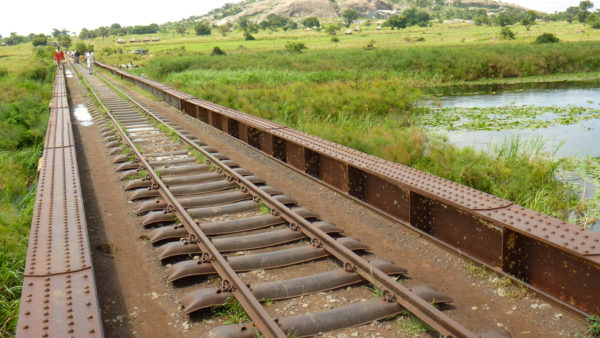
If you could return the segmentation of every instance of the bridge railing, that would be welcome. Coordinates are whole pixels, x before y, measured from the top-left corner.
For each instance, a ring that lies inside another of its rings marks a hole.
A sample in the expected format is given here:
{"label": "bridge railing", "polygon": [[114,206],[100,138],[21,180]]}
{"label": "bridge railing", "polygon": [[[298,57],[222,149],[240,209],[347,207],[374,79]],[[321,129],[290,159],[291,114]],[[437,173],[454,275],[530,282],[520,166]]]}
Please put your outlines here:
{"label": "bridge railing", "polygon": [[49,120],[46,135],[28,247],[16,337],[102,337],[103,333],[98,302],[79,177],[64,72],[57,69],[50,109]]}

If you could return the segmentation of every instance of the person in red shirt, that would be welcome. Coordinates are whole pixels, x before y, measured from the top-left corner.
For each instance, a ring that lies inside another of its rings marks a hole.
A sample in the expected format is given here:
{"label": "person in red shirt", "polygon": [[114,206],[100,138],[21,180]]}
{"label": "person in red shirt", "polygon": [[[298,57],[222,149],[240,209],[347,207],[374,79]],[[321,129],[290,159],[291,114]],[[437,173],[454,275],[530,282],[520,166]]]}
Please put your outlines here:
{"label": "person in red shirt", "polygon": [[64,58],[64,53],[62,50],[58,49],[57,49],[54,54],[55,62],[56,60],[57,68],[61,69],[60,68],[62,63],[65,57]]}

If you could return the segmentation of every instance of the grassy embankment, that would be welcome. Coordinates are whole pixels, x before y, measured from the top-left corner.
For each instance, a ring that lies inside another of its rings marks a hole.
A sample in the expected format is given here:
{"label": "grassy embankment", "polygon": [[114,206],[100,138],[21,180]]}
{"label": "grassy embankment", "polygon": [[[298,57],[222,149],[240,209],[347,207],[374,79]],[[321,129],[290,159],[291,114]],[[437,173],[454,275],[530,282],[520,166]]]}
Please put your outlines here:
{"label": "grassy embankment", "polygon": [[[542,151],[540,141],[513,140],[486,153],[467,148],[459,149],[427,133],[416,117],[429,115],[429,110],[417,107],[415,103],[421,94],[417,87],[467,82],[514,81],[525,78],[537,81],[546,77],[553,79],[585,78],[597,80],[600,69],[600,33],[586,28],[586,33],[575,33],[583,27],[577,24],[554,23],[535,25],[529,33],[522,26],[512,26],[518,37],[513,42],[497,40],[499,28],[467,25],[436,25],[425,28],[411,28],[399,31],[376,31],[373,26],[351,36],[340,36],[340,42],[334,44],[324,32],[306,31],[284,32],[262,32],[256,35],[258,41],[242,41],[237,31],[226,36],[186,37],[162,35],[160,44],[150,45],[150,56],[131,56],[126,50],[141,46],[119,46],[109,41],[96,41],[97,51],[108,46],[125,48],[125,53],[108,55],[97,52],[101,59],[112,64],[124,63],[132,59],[143,67],[136,72],[170,84],[194,95],[226,106],[270,119],[380,157],[399,162],[513,201],[524,206],[562,218],[567,218],[567,210],[577,209],[577,198],[571,189],[553,177],[561,162]],[[565,42],[549,45],[538,45],[531,42],[542,32],[554,32]],[[303,42],[310,48],[301,54],[285,52],[284,45],[289,39]],[[211,56],[207,54],[216,45],[228,52],[227,56]],[[375,50],[362,49],[369,42],[374,42]],[[415,42],[417,37],[425,37],[425,42]]]}
{"label": "grassy embankment", "polygon": [[0,336],[14,334],[18,311],[29,232],[35,199],[37,177],[36,173],[38,160],[42,153],[48,114],[48,105],[52,92],[52,83],[54,76],[54,67],[51,61],[52,53],[42,54],[35,58],[31,44],[0,48],[0,225]]}

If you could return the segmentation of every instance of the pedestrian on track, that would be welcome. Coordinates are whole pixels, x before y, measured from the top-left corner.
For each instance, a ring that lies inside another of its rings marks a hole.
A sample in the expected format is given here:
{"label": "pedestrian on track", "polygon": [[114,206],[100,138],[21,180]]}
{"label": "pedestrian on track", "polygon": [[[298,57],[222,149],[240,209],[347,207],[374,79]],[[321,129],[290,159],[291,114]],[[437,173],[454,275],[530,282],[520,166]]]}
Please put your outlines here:
{"label": "pedestrian on track", "polygon": [[86,55],[88,70],[90,75],[93,75],[94,58],[93,52],[91,50],[88,54],[87,52],[87,57]]}

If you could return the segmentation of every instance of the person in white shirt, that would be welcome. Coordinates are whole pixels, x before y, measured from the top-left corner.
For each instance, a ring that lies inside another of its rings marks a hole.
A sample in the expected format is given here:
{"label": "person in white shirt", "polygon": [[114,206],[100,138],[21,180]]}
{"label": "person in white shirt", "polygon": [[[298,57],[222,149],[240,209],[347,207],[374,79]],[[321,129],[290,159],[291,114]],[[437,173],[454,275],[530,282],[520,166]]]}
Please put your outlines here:
{"label": "person in white shirt", "polygon": [[89,74],[91,75],[93,74],[94,58],[93,52],[90,51],[90,52],[86,54],[87,63]]}

